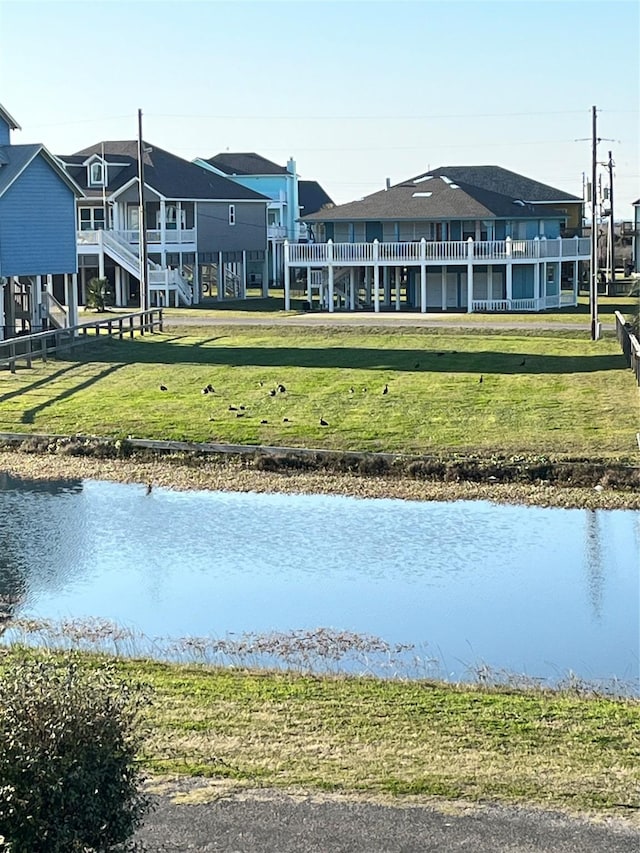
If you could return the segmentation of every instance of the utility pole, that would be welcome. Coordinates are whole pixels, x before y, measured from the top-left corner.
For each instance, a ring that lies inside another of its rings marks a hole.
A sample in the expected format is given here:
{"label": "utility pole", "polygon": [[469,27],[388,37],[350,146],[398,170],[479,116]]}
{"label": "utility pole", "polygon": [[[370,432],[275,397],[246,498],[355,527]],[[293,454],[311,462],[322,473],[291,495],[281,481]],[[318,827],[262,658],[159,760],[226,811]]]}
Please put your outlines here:
{"label": "utility pole", "polygon": [[591,211],[592,215],[591,234],[591,264],[590,287],[590,317],[591,337],[594,341],[598,339],[598,312],[597,308],[598,292],[598,233],[596,197],[597,175],[597,121],[596,106],[592,106],[592,169],[591,192]]}
{"label": "utility pole", "polygon": [[139,189],[139,246],[140,268],[140,307],[142,311],[147,310],[149,306],[148,275],[147,262],[147,238],[146,217],[144,199],[144,146],[142,132],[142,110],[138,109],[138,167]]}
{"label": "utility pole", "polygon": [[608,151],[608,158],[609,184],[609,243],[608,264],[610,271],[610,282],[615,282],[615,233],[614,211],[613,192],[613,170],[614,164],[612,158],[612,152]]}

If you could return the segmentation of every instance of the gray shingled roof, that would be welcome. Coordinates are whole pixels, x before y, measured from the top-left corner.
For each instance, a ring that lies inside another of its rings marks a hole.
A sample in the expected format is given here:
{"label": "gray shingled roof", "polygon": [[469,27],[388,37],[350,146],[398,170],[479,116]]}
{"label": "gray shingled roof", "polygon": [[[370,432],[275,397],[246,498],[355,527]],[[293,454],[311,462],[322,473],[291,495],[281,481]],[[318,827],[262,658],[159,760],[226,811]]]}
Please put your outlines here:
{"label": "gray shingled roof", "polygon": [[252,175],[281,174],[287,174],[287,168],[278,165],[256,153],[242,153],[222,152],[205,161],[229,175],[237,175],[241,176]]}
{"label": "gray shingled roof", "polygon": [[497,166],[452,166],[440,167],[427,173],[440,176],[444,175],[456,182],[462,182],[478,188],[488,190],[528,202],[536,202],[581,201],[583,200],[571,194]]}
{"label": "gray shingled roof", "polygon": [[552,215],[565,216],[562,212],[552,210],[545,206],[518,203],[515,198],[462,183],[454,183],[446,177],[430,177],[426,175],[377,192],[360,200],[318,212],[308,217],[303,215],[303,220],[315,221],[404,220],[416,220],[518,218],[535,218]]}
{"label": "gray shingled roof", "polygon": [[67,184],[77,196],[83,195],[81,190],[56,159],[46,149],[42,144],[27,144],[23,145],[8,145],[0,146],[0,160],[2,164],[0,168],[0,196],[4,194],[30,162],[39,156],[43,157]]}
{"label": "gray shingled roof", "polygon": [[[166,198],[179,199],[239,201],[252,200],[268,200],[263,195],[216,174],[149,143],[144,142],[144,149],[151,149],[144,154],[145,184],[153,188]],[[88,196],[102,196],[102,190],[87,186],[86,168],[81,165],[90,155],[104,153],[106,160],[127,164],[107,188],[109,193],[113,193],[137,177],[137,140],[102,142],[84,149],[73,155],[59,158],[68,164],[68,170],[83,188]]]}
{"label": "gray shingled roof", "polygon": [[307,181],[299,180],[298,185],[299,204],[302,216],[309,215],[320,210],[325,206],[334,204],[332,200],[318,182],[314,181]]}

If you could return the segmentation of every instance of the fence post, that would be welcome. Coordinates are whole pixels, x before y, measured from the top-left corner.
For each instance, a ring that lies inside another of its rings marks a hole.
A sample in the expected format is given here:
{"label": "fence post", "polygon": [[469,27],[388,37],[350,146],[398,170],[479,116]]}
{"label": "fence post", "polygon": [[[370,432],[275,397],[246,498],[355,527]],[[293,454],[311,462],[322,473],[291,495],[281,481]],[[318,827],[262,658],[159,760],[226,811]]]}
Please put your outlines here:
{"label": "fence post", "polygon": [[163,330],[163,312],[162,308],[160,308],[158,314],[159,312],[159,330],[162,334]]}
{"label": "fence post", "polygon": [[41,338],[41,355],[43,362],[47,363],[47,339],[46,335]]}
{"label": "fence post", "polygon": [[16,356],[15,343],[11,343],[9,348],[10,356],[10,371],[15,374],[16,370]]}
{"label": "fence post", "polygon": [[129,315],[129,334],[130,338],[134,338],[134,324],[133,315]]}
{"label": "fence post", "polygon": [[121,316],[118,320],[119,334],[119,340],[122,340],[123,336],[123,321]]}

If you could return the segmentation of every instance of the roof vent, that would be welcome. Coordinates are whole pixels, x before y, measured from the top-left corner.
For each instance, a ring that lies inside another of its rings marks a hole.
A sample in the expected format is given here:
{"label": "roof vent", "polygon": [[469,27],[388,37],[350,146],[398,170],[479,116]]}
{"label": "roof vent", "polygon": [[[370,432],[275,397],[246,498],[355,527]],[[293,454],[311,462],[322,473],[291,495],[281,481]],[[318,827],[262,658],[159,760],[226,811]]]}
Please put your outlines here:
{"label": "roof vent", "polygon": [[424,176],[414,179],[413,183],[416,184],[426,181],[431,180],[433,176],[429,175],[424,175]]}
{"label": "roof vent", "polygon": [[432,196],[432,192],[414,192],[411,196],[415,198],[418,197],[427,198]]}

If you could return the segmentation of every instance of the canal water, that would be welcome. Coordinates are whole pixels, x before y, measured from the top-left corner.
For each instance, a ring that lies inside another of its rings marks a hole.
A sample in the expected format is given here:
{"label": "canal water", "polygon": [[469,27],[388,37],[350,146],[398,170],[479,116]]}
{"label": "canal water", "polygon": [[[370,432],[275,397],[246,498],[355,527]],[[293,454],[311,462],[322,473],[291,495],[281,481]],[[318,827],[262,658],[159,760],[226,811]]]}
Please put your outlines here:
{"label": "canal water", "polygon": [[[160,638],[229,638],[317,631],[374,636],[390,645],[410,644],[403,658],[405,670],[455,680],[477,677],[479,673],[510,673],[555,683],[571,676],[591,682],[638,684],[640,590],[639,585],[640,513],[632,511],[572,510],[495,505],[488,502],[420,502],[342,497],[185,492],[85,480],[42,483],[5,477],[0,477],[0,605],[17,617],[53,620],[103,619],[124,627],[160,647]],[[387,667],[397,666],[387,648]]]}

